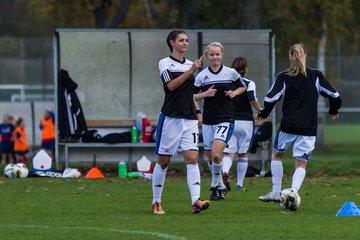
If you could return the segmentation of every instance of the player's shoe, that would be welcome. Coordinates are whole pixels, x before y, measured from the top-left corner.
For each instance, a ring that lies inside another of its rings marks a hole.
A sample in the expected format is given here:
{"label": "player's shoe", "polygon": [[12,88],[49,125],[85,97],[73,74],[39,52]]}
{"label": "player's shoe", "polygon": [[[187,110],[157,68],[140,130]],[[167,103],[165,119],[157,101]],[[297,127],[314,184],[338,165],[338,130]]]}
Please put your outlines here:
{"label": "player's shoe", "polygon": [[279,194],[275,194],[272,192],[271,192],[263,196],[261,196],[260,195],[259,200],[265,202],[273,202],[280,203],[281,201],[281,195]]}
{"label": "player's shoe", "polygon": [[226,193],[227,195],[227,188],[220,189],[222,188],[218,187],[218,200],[224,200],[225,198]]}
{"label": "player's shoe", "polygon": [[246,191],[246,188],[240,185],[237,185],[236,187],[237,191]]}
{"label": "player's shoe", "polygon": [[198,199],[192,206],[192,212],[193,214],[197,214],[204,210],[208,209],[210,206],[210,201],[208,200],[204,200]]}
{"label": "player's shoe", "polygon": [[287,197],[285,203],[284,201],[284,206],[288,209],[290,209],[290,211],[296,211],[298,208],[297,197],[295,192],[290,192]]}
{"label": "player's shoe", "polygon": [[216,201],[220,199],[219,198],[218,187],[211,187],[210,190],[210,200]]}
{"label": "player's shoe", "polygon": [[223,173],[223,182],[226,187],[227,191],[231,191],[231,187],[229,177],[227,173]]}
{"label": "player's shoe", "polygon": [[162,203],[154,202],[156,203],[152,204],[152,210],[153,214],[158,215],[164,215],[165,213],[166,212],[162,209],[161,204]]}

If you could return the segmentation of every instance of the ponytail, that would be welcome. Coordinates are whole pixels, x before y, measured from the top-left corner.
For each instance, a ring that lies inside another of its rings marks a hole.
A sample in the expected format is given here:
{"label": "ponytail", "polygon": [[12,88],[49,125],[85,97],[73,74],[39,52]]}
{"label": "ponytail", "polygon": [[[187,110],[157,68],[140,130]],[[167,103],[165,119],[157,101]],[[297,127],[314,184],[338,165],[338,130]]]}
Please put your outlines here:
{"label": "ponytail", "polygon": [[298,43],[291,46],[289,50],[289,55],[290,67],[287,71],[287,74],[290,76],[296,76],[300,73],[306,76],[306,54],[304,46],[302,43]]}

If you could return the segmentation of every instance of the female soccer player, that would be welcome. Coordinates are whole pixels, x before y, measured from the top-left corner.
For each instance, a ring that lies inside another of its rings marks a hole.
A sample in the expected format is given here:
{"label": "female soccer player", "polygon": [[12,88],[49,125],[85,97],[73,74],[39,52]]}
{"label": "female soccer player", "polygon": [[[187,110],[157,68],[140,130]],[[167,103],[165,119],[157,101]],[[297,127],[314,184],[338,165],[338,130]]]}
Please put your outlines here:
{"label": "female soccer player", "polygon": [[[224,55],[223,46],[220,42],[212,42],[206,47],[205,56],[208,60],[210,64],[207,68],[203,69],[197,76],[195,80],[196,89],[195,94],[201,90],[203,92],[195,95],[195,101],[204,98],[204,109],[202,130],[204,142],[204,148],[209,161],[212,175],[210,200],[223,200],[226,193],[226,188],[223,184],[221,173],[223,152],[232,134],[234,126],[232,98],[246,91],[240,76],[235,69],[227,67],[222,65],[222,60]],[[216,90],[214,97],[205,97],[209,89]]]}
{"label": "female soccer player", "polygon": [[270,89],[264,100],[264,109],[260,110],[257,116],[258,119],[263,119],[267,117],[277,102],[283,97],[282,116],[281,122],[274,144],[271,163],[272,181],[272,191],[264,196],[260,196],[259,200],[266,202],[272,201],[277,202],[281,201],[280,195],[281,191],[283,173],[282,156],[285,150],[292,146],[293,148],[293,156],[296,160],[295,165],[295,171],[293,175],[291,188],[292,190],[289,205],[290,210],[296,210],[297,205],[295,196],[300,189],[306,174],[306,169],[308,161],[315,145],[317,128],[317,109],[318,95],[320,94],[329,100],[329,113],[332,120],[338,119],[338,110],[341,106],[342,101],[338,92],[326,79],[321,71],[313,69],[306,68],[306,53],[303,44],[299,43],[290,47],[289,56],[290,68],[287,70],[278,74],[275,82]]}
{"label": "female soccer player", "polygon": [[229,146],[224,151],[225,155],[223,158],[223,165],[222,170],[224,183],[228,191],[232,190],[230,184],[228,177],[228,174],[235,156],[236,151],[238,153],[237,168],[237,190],[245,190],[243,183],[246,173],[248,165],[248,151],[253,138],[254,128],[254,120],[252,107],[259,111],[261,108],[256,96],[256,84],[251,80],[244,78],[246,76],[248,69],[248,64],[246,59],[242,57],[238,57],[233,60],[231,67],[235,69],[241,76],[246,87],[246,93],[240,95],[234,98],[234,112],[235,126],[233,134],[229,142]]}
{"label": "female soccer player", "polygon": [[158,122],[156,136],[156,153],[158,156],[158,161],[154,168],[152,186],[153,192],[152,213],[161,215],[165,213],[161,205],[161,199],[167,170],[171,157],[176,155],[178,151],[182,151],[187,170],[187,180],[192,202],[192,212],[197,213],[210,207],[210,201],[206,200],[200,200],[200,172],[197,161],[198,157],[198,124],[197,115],[201,115],[199,108],[193,97],[194,89],[194,73],[201,65],[201,61],[198,59],[193,62],[186,59],[184,55],[189,46],[187,34],[182,30],[172,30],[167,37],[167,42],[171,53],[169,57],[160,60],[159,65],[160,75],[163,82],[163,86],[165,93],[165,99]]}

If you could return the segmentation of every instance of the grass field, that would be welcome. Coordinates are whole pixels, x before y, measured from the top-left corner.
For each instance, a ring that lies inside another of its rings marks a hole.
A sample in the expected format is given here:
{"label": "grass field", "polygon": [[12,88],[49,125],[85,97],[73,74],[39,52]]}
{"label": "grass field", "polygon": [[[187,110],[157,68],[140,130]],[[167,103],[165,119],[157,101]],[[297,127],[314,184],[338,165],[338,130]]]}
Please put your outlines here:
{"label": "grass field", "polygon": [[[360,217],[334,217],[345,201],[353,201],[359,205],[360,187],[360,179],[355,177],[343,178],[332,177],[312,178],[307,178],[301,193],[302,203],[298,211],[292,212],[279,208],[278,204],[268,203],[263,203],[257,200],[258,196],[268,191],[270,187],[270,178],[248,178],[246,182],[248,186],[248,192],[230,192],[226,200],[219,202],[213,202],[210,209],[197,215],[191,214],[189,195],[186,184],[185,179],[181,177],[168,177],[164,191],[163,206],[167,213],[163,216],[155,216],[150,213],[151,193],[151,182],[142,180],[131,180],[111,179],[99,180],[77,179],[68,180],[56,179],[1,179],[0,184],[1,207],[0,218],[0,239],[189,239],[356,239],[360,233]],[[204,178],[202,182],[202,194],[204,198],[208,197],[209,178]],[[286,180],[284,186],[288,186],[290,180]]]}
{"label": "grass field", "polygon": [[[351,127],[349,133],[344,133],[344,128],[335,127],[330,134],[333,142],[324,149],[314,151],[301,192],[302,201],[298,211],[292,212],[280,208],[277,204],[260,202],[257,197],[268,192],[271,187],[271,178],[245,178],[246,192],[231,191],[223,202],[212,202],[211,208],[197,215],[192,215],[190,200],[183,165],[171,165],[171,174],[167,178],[163,195],[163,205],[166,215],[162,216],[155,216],[151,214],[150,208],[152,196],[151,181],[140,179],[125,180],[114,177],[106,178],[102,180],[81,179],[52,179],[46,178],[8,179],[0,176],[0,239],[24,239],[28,240],[57,239],[169,239],[303,239],[358,239],[360,235],[360,217],[335,217],[338,211],[346,201],[353,201],[360,207],[360,157],[359,139],[355,137],[357,133]],[[284,162],[285,176],[283,188],[289,187],[294,164],[290,157],[291,153],[287,153]],[[202,178],[202,199],[208,199],[210,179],[206,172]],[[336,137],[348,140],[354,137],[354,139],[345,143],[334,141]],[[232,182],[234,188],[235,178]]]}

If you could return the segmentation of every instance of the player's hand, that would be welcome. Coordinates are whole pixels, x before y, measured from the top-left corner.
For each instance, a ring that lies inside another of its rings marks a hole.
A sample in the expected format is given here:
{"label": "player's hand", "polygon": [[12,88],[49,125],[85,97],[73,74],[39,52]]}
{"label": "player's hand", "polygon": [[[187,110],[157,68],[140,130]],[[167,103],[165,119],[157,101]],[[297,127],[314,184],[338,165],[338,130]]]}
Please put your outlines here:
{"label": "player's hand", "polygon": [[199,114],[197,114],[198,122],[198,127],[202,127],[203,121],[203,117],[201,113]]}
{"label": "player's hand", "polygon": [[233,98],[237,95],[233,92],[235,91],[230,90],[228,91],[224,91],[225,95],[226,96],[232,98]]}
{"label": "player's hand", "polygon": [[196,59],[193,63],[191,69],[194,73],[198,68],[199,68],[203,65],[202,64],[200,60],[201,59]]}
{"label": "player's hand", "polygon": [[330,114],[331,119],[334,120],[338,119],[339,115],[340,114]]}
{"label": "player's hand", "polygon": [[206,96],[207,97],[211,97],[215,96],[215,95],[217,91],[218,90],[214,88],[214,85],[213,85],[205,92]]}

